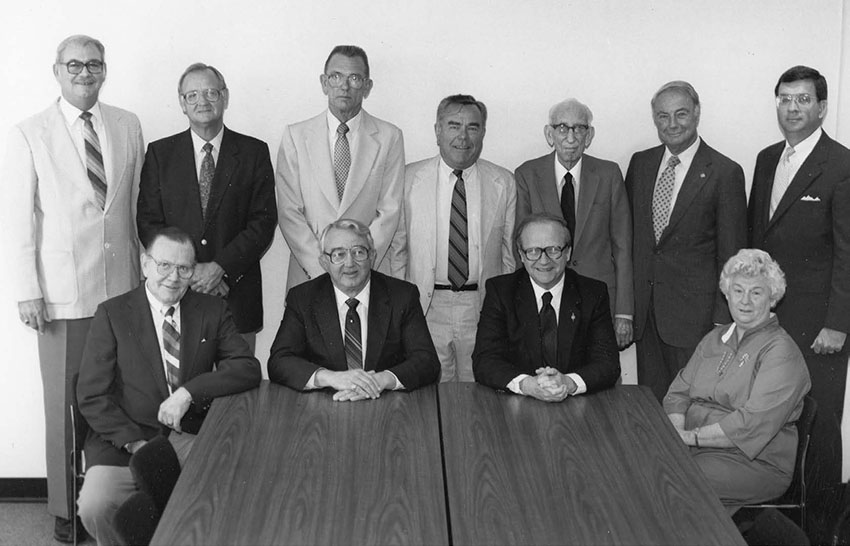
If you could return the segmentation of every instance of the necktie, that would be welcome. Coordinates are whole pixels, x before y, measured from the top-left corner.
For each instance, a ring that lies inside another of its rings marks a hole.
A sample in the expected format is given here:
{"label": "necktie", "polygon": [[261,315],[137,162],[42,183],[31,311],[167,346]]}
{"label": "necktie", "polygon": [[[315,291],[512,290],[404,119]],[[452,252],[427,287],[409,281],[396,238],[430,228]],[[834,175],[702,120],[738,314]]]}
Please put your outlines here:
{"label": "necktie", "polygon": [[552,298],[551,292],[546,291],[542,297],[542,306],[539,315],[539,323],[541,342],[541,352],[544,366],[556,367],[557,361],[557,320],[555,311],[551,304]]}
{"label": "necktie", "polygon": [[680,159],[674,155],[669,158],[667,165],[661,175],[655,187],[652,205],[653,226],[655,235],[656,242],[658,242],[664,230],[668,224],[671,212],[671,205],[672,197],[675,181],[675,167],[680,164]]}
{"label": "necktie", "polygon": [[791,182],[792,178],[792,171],[791,158],[795,153],[794,148],[789,146],[785,151],[782,158],[777,166],[774,182],[771,194],[771,198],[769,212],[769,217],[772,218],[778,205]]}
{"label": "necktie", "polygon": [[101,209],[104,209],[107,188],[105,171],[103,162],[103,158],[98,136],[91,121],[92,116],[91,112],[84,112],[79,116],[84,122],[83,132],[86,156],[86,164],[87,174],[96,196],[97,201]]}
{"label": "necktie", "polygon": [[570,230],[571,238],[575,240],[576,211],[575,198],[575,191],[573,181],[573,176],[568,171],[564,177],[564,184],[562,189],[560,205],[564,217]]}
{"label": "necktie", "polygon": [[167,380],[169,388],[172,393],[180,386],[180,335],[173,317],[176,307],[170,306],[167,311],[162,326],[163,342],[163,346],[165,350],[165,355],[167,374]]}
{"label": "necktie", "polygon": [[199,189],[203,217],[206,218],[207,208],[209,200],[213,178],[215,171],[215,163],[212,155],[213,145],[207,141],[202,148],[205,153],[204,157],[202,161],[199,179]]}
{"label": "necktie", "polygon": [[359,302],[356,298],[349,298],[346,302],[349,308],[346,314],[345,325],[345,333],[344,346],[347,365],[348,369],[359,369],[363,368],[362,355],[361,330],[361,323],[359,315],[356,310]]}
{"label": "necktie", "polygon": [[464,181],[462,177],[462,170],[457,169],[452,172],[457,178],[452,196],[451,205],[448,256],[448,278],[453,288],[459,288],[466,283],[468,276],[468,231],[466,198]]}
{"label": "necktie", "polygon": [[334,171],[338,196],[341,202],[344,191],[347,178],[351,164],[351,160],[349,143],[346,134],[350,129],[345,123],[341,123],[337,129],[337,138],[334,150]]}

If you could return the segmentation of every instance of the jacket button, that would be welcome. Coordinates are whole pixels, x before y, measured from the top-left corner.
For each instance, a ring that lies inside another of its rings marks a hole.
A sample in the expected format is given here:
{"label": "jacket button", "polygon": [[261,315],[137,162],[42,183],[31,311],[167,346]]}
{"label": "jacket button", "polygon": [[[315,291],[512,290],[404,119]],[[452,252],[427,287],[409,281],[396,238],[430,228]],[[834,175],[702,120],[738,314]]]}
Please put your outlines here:
{"label": "jacket button", "polygon": [[207,244],[207,240],[205,239],[203,239],[199,242],[201,242],[201,245],[206,246]]}

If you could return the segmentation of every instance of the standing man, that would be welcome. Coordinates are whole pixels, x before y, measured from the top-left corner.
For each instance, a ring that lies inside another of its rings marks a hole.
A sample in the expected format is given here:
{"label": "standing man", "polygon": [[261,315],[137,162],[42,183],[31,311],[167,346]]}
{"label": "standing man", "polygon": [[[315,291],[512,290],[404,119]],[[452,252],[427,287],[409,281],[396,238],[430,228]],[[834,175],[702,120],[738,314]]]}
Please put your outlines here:
{"label": "standing man", "polygon": [[277,161],[277,188],[279,207],[279,225],[291,252],[286,289],[324,273],[318,261],[321,251],[319,236],[323,227],[340,218],[356,219],[369,226],[375,243],[376,269],[385,273],[393,273],[390,268],[390,244],[399,224],[404,180],[404,153],[402,133],[397,127],[374,117],[362,110],[362,103],[373,87],[366,52],[357,46],[341,45],[332,49],[319,78],[323,92],[328,98],[328,110],[311,119],[287,127],[282,138]]}
{"label": "standing man", "polygon": [[700,115],[699,95],[688,82],[672,81],[662,86],[651,100],[653,119],[662,145],[636,153],[632,156],[625,182],[633,214],[634,232],[633,252],[638,383],[651,387],[659,402],[663,399],[671,382],[688,361],[700,340],[714,325],[731,321],[725,300],[718,288],[719,273],[726,261],[746,243],[746,198],[743,171],[738,164],[708,146],[697,134]]}
{"label": "standing man", "polygon": [[9,243],[13,286],[21,321],[38,332],[39,357],[44,389],[49,513],[56,516],[54,538],[65,543],[73,540],[70,518],[73,503],[70,459],[72,432],[68,405],[76,405],[75,384],[86,335],[97,304],[139,285],[138,243],[133,218],[133,208],[143,156],[143,142],[140,124],[135,114],[98,102],[99,92],[106,78],[105,50],[101,42],[88,36],[76,35],[64,39],[58,46],[53,72],[61,90],[61,97],[44,111],[18,124],[11,131],[2,181],[3,209],[0,215]]}
{"label": "standing man", "polygon": [[816,69],[796,65],[781,75],[775,88],[778,125],[785,139],[761,151],[757,159],[749,205],[749,232],[751,245],[768,251],[781,266],[788,280],[785,298],[775,307],[780,323],[798,344],[806,360],[812,381],[811,394],[818,403],[818,412],[812,433],[813,476],[815,509],[810,512],[816,519],[809,528],[827,528],[824,509],[834,503],[838,491],[842,459],[840,426],[844,401],[848,354],[846,336],[850,329],[850,151],[830,138],[820,127],[827,113],[827,81]]}
{"label": "standing man", "polygon": [[592,112],[588,107],[575,99],[567,99],[553,106],[549,113],[549,122],[544,128],[544,135],[553,153],[523,163],[516,171],[517,197],[517,224],[530,214],[543,212],[565,218],[573,238],[572,252],[568,266],[582,275],[607,283],[616,337],[620,349],[627,347],[633,340],[634,299],[632,269],[632,219],[621,171],[616,163],[585,154],[595,135]]}
{"label": "standing man", "polygon": [[273,174],[268,148],[264,142],[232,131],[223,124],[223,116],[229,101],[229,92],[222,74],[214,67],[196,62],[185,70],[178,83],[178,101],[189,122],[188,130],[154,142],[149,145],[141,175],[137,220],[139,236],[146,245],[153,233],[165,226],[176,226],[190,235],[197,250],[198,263],[191,283],[193,291],[225,297],[237,327],[254,350],[256,333],[263,325],[262,288],[260,259],[274,237],[276,210]]}
{"label": "standing man", "polygon": [[503,168],[480,158],[486,129],[487,110],[485,105],[470,95],[453,95],[442,100],[438,106],[435,130],[439,152],[438,156],[408,165],[405,170],[404,225],[398,233],[406,233],[407,259],[405,278],[417,285],[423,310],[441,362],[441,381],[473,381],[472,358],[480,309],[484,299],[484,284],[489,278],[513,271],[515,263],[511,246],[515,214],[516,191],[512,174]]}

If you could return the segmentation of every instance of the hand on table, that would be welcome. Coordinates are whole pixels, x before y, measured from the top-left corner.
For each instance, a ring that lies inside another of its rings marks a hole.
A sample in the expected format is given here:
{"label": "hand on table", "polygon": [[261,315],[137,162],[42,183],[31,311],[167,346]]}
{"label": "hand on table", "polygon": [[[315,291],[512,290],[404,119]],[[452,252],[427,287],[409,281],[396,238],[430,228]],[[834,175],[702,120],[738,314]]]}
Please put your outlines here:
{"label": "hand on table", "polygon": [[846,333],[824,327],[820,331],[817,337],[811,345],[811,347],[816,354],[831,354],[838,352],[842,349],[846,339]]}
{"label": "hand on table", "polygon": [[168,427],[178,432],[182,432],[180,425],[182,419],[190,406],[192,401],[191,395],[185,388],[180,387],[160,405],[158,412],[158,421]]}
{"label": "hand on table", "polygon": [[375,399],[379,397],[381,392],[385,387],[383,380],[383,375],[365,371],[361,369],[342,371],[332,371],[324,369],[318,371],[316,377],[316,386],[321,387],[329,387],[339,391],[334,394],[334,400],[344,400],[349,401],[360,400],[368,398]]}
{"label": "hand on table", "polygon": [[47,323],[50,321],[43,298],[29,300],[18,302],[19,314],[20,319],[24,324],[37,331],[39,334],[43,334]]}

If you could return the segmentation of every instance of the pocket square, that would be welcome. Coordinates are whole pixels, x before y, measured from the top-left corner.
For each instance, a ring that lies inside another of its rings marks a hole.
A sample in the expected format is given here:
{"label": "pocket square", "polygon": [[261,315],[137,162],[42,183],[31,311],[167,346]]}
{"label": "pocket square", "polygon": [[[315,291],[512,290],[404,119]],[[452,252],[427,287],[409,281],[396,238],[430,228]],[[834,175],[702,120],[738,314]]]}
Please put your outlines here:
{"label": "pocket square", "polygon": [[206,338],[202,338],[201,343],[205,343],[207,341]]}
{"label": "pocket square", "polygon": [[803,197],[802,196],[801,201],[817,202],[821,201],[820,197],[807,195]]}

